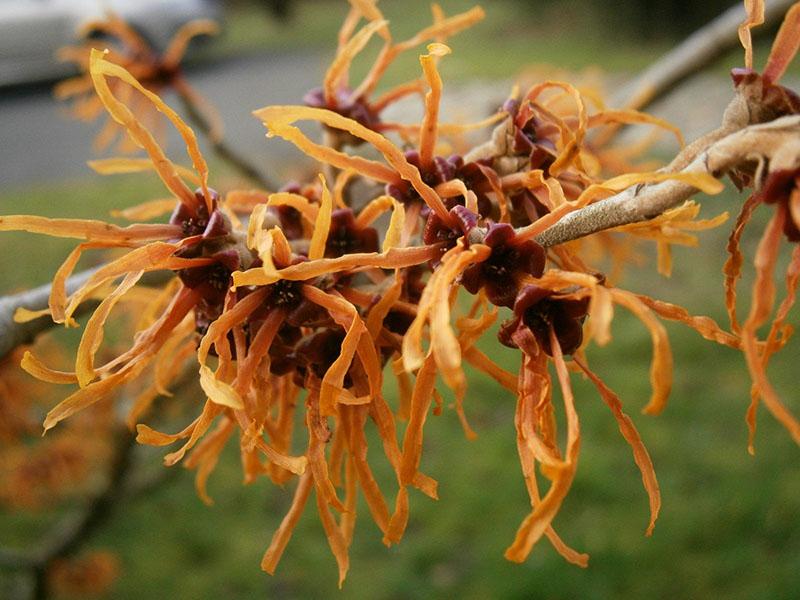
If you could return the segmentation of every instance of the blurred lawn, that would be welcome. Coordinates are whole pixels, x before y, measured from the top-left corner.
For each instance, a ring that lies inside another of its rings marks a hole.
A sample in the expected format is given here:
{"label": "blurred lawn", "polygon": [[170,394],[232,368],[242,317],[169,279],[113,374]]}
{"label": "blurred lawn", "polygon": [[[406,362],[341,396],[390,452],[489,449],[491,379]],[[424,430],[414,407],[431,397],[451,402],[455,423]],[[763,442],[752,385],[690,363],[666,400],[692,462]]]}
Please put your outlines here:
{"label": "blurred lawn", "polygon": [[[236,449],[231,445],[208,486],[217,503],[209,509],[195,495],[189,473],[183,473],[142,500],[119,507],[117,519],[92,540],[90,547],[111,548],[121,556],[123,575],[108,598],[427,598],[431,597],[488,598],[796,598],[800,585],[800,464],[797,445],[762,409],[755,458],[747,455],[744,417],[750,382],[741,356],[705,341],[682,327],[668,325],[675,356],[676,378],[669,406],[660,417],[644,417],[638,412],[648,399],[649,338],[638,323],[620,310],[614,322],[614,340],[609,347],[588,354],[594,367],[620,395],[650,451],[660,479],[664,505],[652,539],[646,539],[647,500],[629,450],[604,404],[584,381],[574,381],[583,434],[582,453],[575,483],[554,525],[569,544],[592,555],[588,571],[566,564],[543,540],[523,565],[510,564],[501,557],[529,507],[515,449],[514,398],[480,375],[471,374],[466,409],[480,439],[466,442],[453,411],[428,420],[423,470],[440,481],[438,503],[413,492],[409,530],[400,546],[385,549],[363,503],[351,556],[351,570],[342,592],[335,592],[336,568],[314,511],[309,506],[274,578],[259,571],[260,558],[291,500],[293,484],[281,491],[264,480],[243,488]],[[501,0],[488,4],[489,19],[475,31],[453,39],[454,55],[444,62],[448,79],[492,75],[505,77],[533,61],[582,68],[589,57],[611,69],[635,69],[648,63],[658,49],[641,48],[590,27],[592,16],[574,10],[556,22],[537,13],[522,17],[511,10],[511,2]],[[141,175],[4,191],[0,200],[3,212],[103,218],[109,210],[164,194],[158,183]],[[723,320],[720,268],[724,260],[724,232],[705,233],[701,250],[676,250],[676,272],[666,281],[643,269],[630,269],[623,286],[685,304],[690,310]],[[285,48],[301,39],[312,47],[330,49],[343,10],[340,4],[300,1],[294,23],[280,26],[243,11],[235,13],[220,53]],[[74,245],[71,241],[19,234],[0,235],[0,293],[44,282]],[[773,362],[771,374],[784,399],[799,413],[795,370],[800,346],[796,339]],[[0,513],[0,540],[22,544],[47,525],[37,516]],[[403,37],[413,31],[404,3],[387,1],[381,4]],[[509,369],[517,370],[517,356],[488,339],[484,348]],[[448,15],[471,6],[471,2],[443,1]],[[385,491],[393,489],[386,464],[378,463]],[[728,196],[708,201],[714,210],[736,202]],[[417,74],[416,57],[410,52],[405,69]],[[745,238],[751,257],[756,237]],[[380,450],[373,437],[372,456],[379,458]],[[146,452],[155,464],[162,451]],[[493,52],[483,51],[488,39]]]}
{"label": "blurred lawn", "polygon": [[[438,0],[448,17],[481,5],[486,13],[485,18],[471,28],[450,38],[447,42],[454,52],[441,63],[440,68],[447,82],[462,82],[477,78],[482,80],[513,78],[529,67],[542,65],[572,70],[600,67],[606,72],[634,73],[646,67],[675,44],[659,34],[645,42],[622,22],[626,20],[612,9],[600,10],[599,3],[580,0],[523,1],[519,0]],[[263,54],[287,52],[320,52],[333,56],[339,27],[347,12],[347,4],[336,0],[293,0],[292,18],[284,23],[276,20],[258,0],[239,0],[226,13],[223,31],[215,42],[198,49],[195,58],[226,59],[248,54]],[[395,40],[407,39],[433,20],[425,2],[409,2],[405,0],[381,0],[380,7],[391,28]],[[385,76],[383,84],[390,85],[419,75],[418,52],[406,52],[400,56]],[[376,36],[354,62],[351,70],[354,81],[365,74],[381,45],[380,39]],[[742,62],[742,52],[738,47],[716,61],[722,76]],[[766,57],[770,44],[766,31],[756,30],[754,56]]]}
{"label": "blurred lawn", "polygon": [[[666,48],[663,43],[643,45],[631,36],[622,35],[614,26],[613,13],[598,14],[597,9],[580,0],[566,0],[525,4],[517,0],[493,0],[486,2],[471,0],[439,0],[446,15],[451,16],[480,5],[486,10],[486,18],[471,29],[447,40],[454,53],[445,60],[449,80],[463,80],[470,77],[491,78],[511,77],[532,64],[544,64],[576,69],[596,64],[601,56],[604,68],[611,71],[641,69]],[[332,0],[296,0],[291,21],[277,22],[259,2],[244,1],[234,4],[226,16],[224,31],[217,42],[202,49],[208,56],[220,58],[247,53],[317,50],[332,54],[339,26],[347,12],[347,3]],[[408,38],[433,20],[425,2],[408,2],[404,0],[382,0],[380,7],[390,24],[394,38],[400,40]],[[404,77],[419,75],[419,65],[415,51],[402,55],[393,71],[402,72]],[[353,70],[354,78],[364,72],[364,61],[357,61]],[[367,47],[376,49],[381,45],[377,38]]]}

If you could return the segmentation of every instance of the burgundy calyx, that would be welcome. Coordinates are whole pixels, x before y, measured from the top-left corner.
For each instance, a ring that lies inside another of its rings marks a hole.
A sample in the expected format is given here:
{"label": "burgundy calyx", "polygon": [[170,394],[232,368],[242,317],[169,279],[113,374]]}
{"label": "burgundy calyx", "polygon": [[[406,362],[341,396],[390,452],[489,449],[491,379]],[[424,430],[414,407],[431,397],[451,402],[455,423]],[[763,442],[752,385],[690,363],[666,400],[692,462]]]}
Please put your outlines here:
{"label": "burgundy calyx", "polygon": [[522,188],[507,196],[511,207],[509,209],[511,224],[515,227],[523,227],[528,225],[543,217],[551,211],[527,188]]}
{"label": "burgundy calyx", "polygon": [[[270,213],[275,216],[287,240],[303,239],[304,232],[301,213],[293,207],[287,205],[269,206]],[[312,199],[308,187],[304,187],[295,181],[291,181],[281,187],[279,191],[300,195]]]}
{"label": "burgundy calyx", "polygon": [[486,260],[468,267],[461,276],[461,283],[468,292],[475,294],[481,289],[485,290],[488,299],[497,306],[514,307],[519,289],[519,281],[523,276],[541,277],[544,271],[546,259],[546,252],[542,246],[532,240],[518,240],[514,228],[506,223],[494,223],[489,226],[483,243],[491,248],[491,253]]}
{"label": "burgundy calyx", "polygon": [[[182,202],[178,203],[169,220],[170,225],[179,225],[182,229],[182,238],[191,237],[201,234],[204,238],[225,235],[230,231],[230,225],[222,213],[218,210],[219,194],[214,190],[209,188],[212,204],[212,213],[209,214],[202,190],[198,189],[194,192],[196,207],[191,207]],[[213,218],[215,214],[219,214],[217,218]],[[221,231],[224,225],[225,231]]]}
{"label": "burgundy calyx", "polygon": [[[379,129],[381,122],[380,115],[372,109],[363,96],[352,98],[352,90],[345,88],[339,89],[336,94],[335,102],[331,103],[326,102],[323,88],[314,88],[305,94],[302,100],[304,104],[310,107],[327,109],[353,120],[367,128],[373,130]],[[348,145],[355,146],[361,145],[365,141],[345,131],[325,126],[329,130],[341,136],[342,142]]]}
{"label": "burgundy calyx", "polygon": [[[455,246],[458,239],[464,236],[465,240],[469,234],[478,224],[479,216],[462,205],[457,205],[450,209],[449,214],[452,218],[453,226],[447,223],[433,211],[429,213],[422,235],[423,243],[427,245],[441,244],[441,251],[442,255]],[[433,267],[439,263],[439,258],[430,262]]]}
{"label": "burgundy calyx", "polygon": [[[405,159],[419,170],[422,181],[431,188],[456,178],[456,170],[463,161],[459,155],[453,155],[446,158],[439,156],[434,157],[432,165],[427,168],[421,166],[419,153],[415,148],[404,153]],[[403,180],[398,183],[388,183],[385,188],[386,194],[392,197],[407,206],[411,204],[423,202],[422,198],[408,181]]]}
{"label": "burgundy calyx", "polygon": [[751,69],[743,68],[733,68],[730,73],[736,88],[746,85],[753,85],[757,82],[761,81],[761,99],[758,110],[764,113],[758,117],[758,122],[765,122],[786,115],[800,113],[800,96],[790,89],[773,82],[770,78],[760,74]]}
{"label": "burgundy calyx", "polygon": [[[463,181],[467,189],[475,193],[478,201],[478,211],[481,216],[485,218],[498,218],[500,213],[494,214],[495,206],[491,199],[487,196],[487,192],[491,192],[493,188],[489,179],[490,175],[497,176],[491,165],[492,159],[483,159],[476,161],[465,163],[461,157],[456,157],[458,160],[454,162],[457,165],[454,177]],[[447,199],[451,201],[456,199]]]}
{"label": "burgundy calyx", "polygon": [[557,150],[547,133],[539,130],[544,126],[534,113],[532,105],[528,102],[521,105],[514,100],[515,111],[511,113],[513,125],[513,145],[512,149],[515,155],[522,156],[528,155],[531,169],[541,169],[547,173],[550,166],[554,161],[557,154]]}
{"label": "burgundy calyx", "polygon": [[325,249],[325,257],[332,258],[354,253],[364,253],[377,252],[379,247],[379,239],[377,230],[372,227],[358,227],[352,210],[347,208],[333,210],[331,217],[331,223]]}
{"label": "burgundy calyx", "polygon": [[790,200],[793,193],[800,194],[800,168],[795,169],[783,169],[770,172],[758,194],[761,201],[766,204],[777,204],[780,210],[786,211],[783,229],[784,234],[789,241],[795,243],[800,242],[800,223],[794,220],[790,205]]}
{"label": "burgundy calyx", "polygon": [[526,285],[518,294],[513,308],[514,316],[501,325],[498,337],[502,344],[514,348],[518,347],[512,338],[519,327],[524,327],[531,331],[540,346],[549,357],[553,355],[550,340],[550,328],[552,327],[563,354],[568,355],[574,353],[580,346],[583,340],[583,323],[588,313],[589,298],[572,298],[567,295],[534,285]]}
{"label": "burgundy calyx", "polygon": [[295,354],[299,363],[314,373],[318,378],[322,379],[329,368],[341,353],[341,348],[345,335],[344,331],[340,328],[326,328],[306,336],[299,341],[295,347]]}

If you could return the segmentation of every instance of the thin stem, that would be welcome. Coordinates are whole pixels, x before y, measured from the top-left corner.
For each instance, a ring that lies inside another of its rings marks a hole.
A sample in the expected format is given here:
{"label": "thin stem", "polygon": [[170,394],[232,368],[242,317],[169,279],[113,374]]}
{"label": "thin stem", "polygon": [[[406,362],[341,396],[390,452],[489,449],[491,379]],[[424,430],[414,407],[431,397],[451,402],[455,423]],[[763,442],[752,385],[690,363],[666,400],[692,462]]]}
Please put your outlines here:
{"label": "thin stem", "polygon": [[254,165],[247,159],[221,139],[211,135],[212,127],[208,119],[199,108],[191,95],[183,85],[178,84],[174,87],[182,103],[185,112],[189,119],[205,136],[215,154],[232,166],[245,177],[255,183],[264,190],[273,190],[277,189],[275,184]]}

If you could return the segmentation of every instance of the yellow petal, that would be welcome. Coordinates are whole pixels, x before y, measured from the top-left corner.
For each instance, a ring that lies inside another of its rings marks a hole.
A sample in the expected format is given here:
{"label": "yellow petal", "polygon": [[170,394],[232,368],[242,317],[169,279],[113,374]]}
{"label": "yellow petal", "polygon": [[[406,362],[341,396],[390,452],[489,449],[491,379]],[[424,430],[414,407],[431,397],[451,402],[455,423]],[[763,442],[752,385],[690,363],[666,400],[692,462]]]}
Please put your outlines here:
{"label": "yellow petal", "polygon": [[[112,174],[138,173],[140,172],[156,170],[154,163],[150,159],[140,158],[116,157],[112,158],[89,160],[86,164],[96,172],[103,175]],[[176,171],[181,177],[198,185],[200,184],[200,179],[196,173],[180,165],[173,165]]]}
{"label": "yellow petal", "polygon": [[331,224],[332,204],[332,198],[326,182],[324,176],[320,174],[320,179],[322,186],[322,192],[321,205],[316,218],[314,228],[309,247],[308,259],[313,260],[323,258]]}
{"label": "yellow petal", "polygon": [[94,363],[94,357],[103,339],[105,323],[117,302],[135,285],[143,275],[143,271],[128,273],[116,289],[102,301],[89,319],[76,352],[76,376],[81,387],[85,387],[95,378]]}
{"label": "yellow petal", "polygon": [[232,386],[216,378],[212,370],[203,364],[200,368],[200,384],[209,399],[220,405],[235,409],[243,409],[244,405],[240,396]]}

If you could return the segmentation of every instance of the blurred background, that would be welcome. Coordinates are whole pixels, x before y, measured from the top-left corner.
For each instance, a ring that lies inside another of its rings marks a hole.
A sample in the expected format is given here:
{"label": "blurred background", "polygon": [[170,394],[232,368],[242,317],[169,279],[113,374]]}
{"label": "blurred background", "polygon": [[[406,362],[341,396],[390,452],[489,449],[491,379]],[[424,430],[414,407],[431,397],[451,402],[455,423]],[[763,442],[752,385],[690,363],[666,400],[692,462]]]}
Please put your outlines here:
{"label": "blurred background", "polygon": [[[668,324],[675,356],[676,380],[669,408],[658,418],[638,414],[648,398],[649,338],[635,321],[620,313],[614,323],[614,343],[589,355],[597,371],[619,393],[650,451],[661,484],[664,506],[653,537],[646,540],[647,500],[629,450],[605,406],[584,382],[575,382],[584,438],[578,476],[554,525],[569,544],[592,555],[587,571],[567,564],[544,542],[523,565],[508,564],[502,556],[526,512],[527,498],[515,451],[514,399],[480,375],[471,375],[467,411],[480,438],[467,442],[452,410],[429,420],[423,469],[441,482],[439,502],[412,494],[409,530],[400,546],[385,549],[378,530],[362,517],[351,552],[351,569],[342,591],[335,591],[336,567],[314,514],[304,516],[273,578],[259,571],[260,558],[291,500],[293,484],[282,490],[263,480],[243,487],[236,448],[231,444],[208,486],[216,504],[208,508],[196,497],[191,474],[177,466],[160,476],[161,449],[137,448],[135,458],[148,482],[142,493],[116,499],[111,514],[59,568],[47,574],[52,597],[145,598],[419,598],[442,597],[483,598],[796,598],[800,585],[800,463],[797,445],[766,413],[760,416],[756,457],[747,455],[744,416],[750,382],[741,356]],[[444,120],[489,114],[506,96],[516,78],[528,83],[552,75],[593,85],[607,98],[685,36],[729,6],[727,1],[621,0],[612,6],[599,0],[494,0],[484,3],[487,19],[448,42],[454,50],[440,65],[445,85]],[[102,13],[102,3],[85,0],[0,0],[0,213],[107,218],[109,211],[165,195],[157,180],[146,175],[100,177],[86,167],[100,124],[71,120],[51,91],[54,83],[75,73],[53,58],[59,47],[75,42],[75,30]],[[320,84],[348,5],[338,0],[151,0],[107,2],[161,50],[181,23],[197,17],[219,20],[220,35],[192,42],[185,63],[186,80],[218,109],[224,121],[226,141],[278,182],[305,175],[312,166],[283,142],[265,139],[263,127],[249,113],[265,105],[298,103],[306,91]],[[27,597],[32,583],[2,562],[3,551],[32,549],[104,482],[102,463],[69,493],[38,498],[36,469],[19,480],[18,445],[33,444],[38,432],[21,440],[0,436],[0,597]],[[681,304],[725,323],[721,272],[727,227],[701,235],[701,249],[677,249],[674,273],[669,281],[654,275],[653,256],[643,245],[640,265],[629,268],[623,286]],[[681,127],[688,140],[716,126],[731,94],[729,69],[742,63],[741,50],[729,53],[652,108]],[[47,282],[74,243],[31,235],[0,235],[0,295]],[[421,0],[383,0],[380,5],[399,39],[430,23],[430,6]],[[773,362],[770,373],[783,396],[797,413],[796,367],[800,346],[795,339]],[[387,73],[386,86],[417,76],[419,64],[411,51]],[[0,387],[0,418],[8,420],[27,388]],[[706,201],[705,215],[736,211],[742,199],[732,192]],[[211,160],[213,186],[225,189],[239,182],[226,165]],[[483,349],[514,371],[516,356],[488,340]],[[35,389],[41,412],[65,395],[63,390]],[[468,0],[441,0],[447,15],[471,8]],[[752,256],[761,218],[745,237],[746,256]],[[356,76],[367,68],[377,46],[353,67]],[[75,345],[74,332],[58,332],[58,343]],[[756,47],[756,64],[768,54],[768,42]],[[90,435],[77,428],[77,447],[84,447]],[[169,155],[184,156],[180,144],[171,139]],[[665,159],[676,147],[666,144],[655,149]],[[787,81],[797,83],[796,64]]]}

